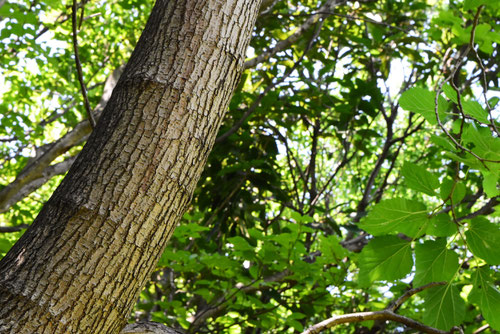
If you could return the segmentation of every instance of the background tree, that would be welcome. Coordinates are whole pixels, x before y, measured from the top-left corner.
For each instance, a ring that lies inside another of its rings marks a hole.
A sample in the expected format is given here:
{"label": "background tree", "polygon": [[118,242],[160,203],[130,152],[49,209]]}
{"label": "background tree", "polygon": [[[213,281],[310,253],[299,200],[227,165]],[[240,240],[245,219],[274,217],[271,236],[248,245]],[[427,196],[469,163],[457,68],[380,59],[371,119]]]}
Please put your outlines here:
{"label": "background tree", "polygon": [[[403,332],[412,328],[433,333],[449,331],[456,325],[468,333],[499,329],[500,300],[498,266],[500,262],[498,218],[500,145],[497,102],[499,50],[499,4],[495,0],[439,1],[407,0],[371,1],[264,1],[255,25],[244,72],[190,205],[135,307],[132,319],[150,319],[192,332],[227,333],[256,333],[317,332],[341,323],[350,323],[334,328],[338,333]],[[65,172],[90,132],[74,64],[69,8],[52,2],[4,4],[0,11],[4,49],[1,58],[3,80],[8,89],[2,89],[2,183],[0,202],[3,223],[0,246],[5,253],[36,214],[61,178],[55,175]],[[107,102],[107,93],[136,40],[151,4],[139,1],[79,4],[83,22],[78,35],[80,55],[91,107],[98,109]]]}

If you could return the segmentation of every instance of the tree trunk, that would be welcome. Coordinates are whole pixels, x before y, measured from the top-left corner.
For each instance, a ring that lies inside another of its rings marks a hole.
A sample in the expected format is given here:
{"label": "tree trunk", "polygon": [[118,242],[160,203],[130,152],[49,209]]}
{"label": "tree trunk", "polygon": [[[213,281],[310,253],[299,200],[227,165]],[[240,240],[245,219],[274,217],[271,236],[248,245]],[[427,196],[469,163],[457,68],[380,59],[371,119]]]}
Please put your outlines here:
{"label": "tree trunk", "polygon": [[251,32],[261,0],[192,0],[178,1],[158,0],[135,50],[95,130],[65,178],[28,230],[0,263],[0,333],[118,333],[124,325],[139,294],[155,267],[169,237],[185,211],[211,148],[234,88],[238,82]]}

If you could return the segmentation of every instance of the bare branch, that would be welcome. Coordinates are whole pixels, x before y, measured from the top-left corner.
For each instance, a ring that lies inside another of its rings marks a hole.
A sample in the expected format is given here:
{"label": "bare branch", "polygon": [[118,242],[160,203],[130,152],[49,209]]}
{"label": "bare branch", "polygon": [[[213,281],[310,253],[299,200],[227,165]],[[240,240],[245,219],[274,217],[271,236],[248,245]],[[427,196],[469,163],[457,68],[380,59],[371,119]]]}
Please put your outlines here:
{"label": "bare branch", "polygon": [[487,325],[484,325],[480,327],[471,334],[477,334],[481,333],[490,328],[489,324],[485,324]]}
{"label": "bare branch", "polygon": [[8,233],[17,232],[27,228],[30,226],[27,224],[21,224],[23,225],[9,226],[0,226],[0,233]]}
{"label": "bare branch", "polygon": [[500,203],[498,195],[497,197],[492,198],[482,207],[476,211],[462,217],[460,217],[456,220],[459,222],[464,220],[471,219],[477,216],[482,215],[486,215],[491,213],[495,211],[494,210],[493,208]]}
{"label": "bare branch", "polygon": [[[73,156],[68,158],[62,162],[49,166],[41,171],[41,176],[23,184],[21,187],[16,188],[17,190],[13,195],[6,199],[5,203],[1,203],[5,206],[3,207],[9,208],[16,203],[20,201],[27,196],[39,188],[49,180],[56,175],[61,175],[67,172],[73,163],[77,156]],[[3,210],[0,206],[0,212]]]}
{"label": "bare branch", "polygon": [[[90,124],[93,130],[95,128],[96,122],[91,109],[87,94],[87,90],[83,78],[83,74],[80,61],[78,49],[77,32],[77,19],[76,15],[77,9],[77,4],[76,0],[73,0],[72,13],[72,36],[74,51],[77,74],[81,89],[81,91],[84,102],[85,107]],[[82,15],[83,13],[83,5],[82,7]]]}

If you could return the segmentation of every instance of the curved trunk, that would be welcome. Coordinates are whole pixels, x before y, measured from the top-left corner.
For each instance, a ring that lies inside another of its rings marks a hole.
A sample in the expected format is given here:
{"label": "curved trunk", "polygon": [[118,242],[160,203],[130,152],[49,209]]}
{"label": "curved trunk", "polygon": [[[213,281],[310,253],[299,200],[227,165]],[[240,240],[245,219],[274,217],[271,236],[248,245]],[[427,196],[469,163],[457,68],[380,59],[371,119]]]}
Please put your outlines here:
{"label": "curved trunk", "polygon": [[240,74],[245,52],[261,0],[194,0],[178,1],[158,0],[135,50],[95,130],[65,178],[29,229],[0,263],[0,333],[117,333],[124,325],[141,289],[148,279],[170,235],[187,207]]}

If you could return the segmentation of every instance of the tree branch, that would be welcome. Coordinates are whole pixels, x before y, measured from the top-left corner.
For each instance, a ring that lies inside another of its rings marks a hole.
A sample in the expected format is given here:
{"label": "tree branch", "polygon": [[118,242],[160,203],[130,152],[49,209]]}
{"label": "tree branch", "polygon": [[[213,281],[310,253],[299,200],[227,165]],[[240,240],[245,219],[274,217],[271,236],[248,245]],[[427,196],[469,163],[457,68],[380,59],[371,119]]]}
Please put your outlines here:
{"label": "tree branch", "polygon": [[17,232],[27,228],[30,226],[27,224],[20,224],[22,225],[10,226],[0,226],[0,233],[8,233]]}
{"label": "tree branch", "polygon": [[[96,122],[93,115],[92,116],[92,111],[90,105],[87,94],[87,90],[83,78],[83,74],[80,61],[78,49],[77,32],[77,16],[76,18],[77,5],[76,0],[73,0],[72,13],[72,36],[76,66],[78,79],[81,87],[81,91],[84,102],[85,107],[90,124],[93,130],[95,128]],[[83,5],[82,10],[83,12]]]}

